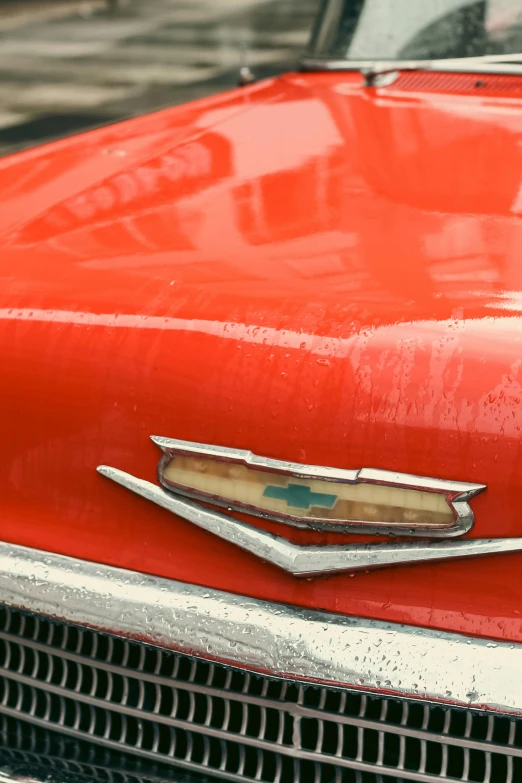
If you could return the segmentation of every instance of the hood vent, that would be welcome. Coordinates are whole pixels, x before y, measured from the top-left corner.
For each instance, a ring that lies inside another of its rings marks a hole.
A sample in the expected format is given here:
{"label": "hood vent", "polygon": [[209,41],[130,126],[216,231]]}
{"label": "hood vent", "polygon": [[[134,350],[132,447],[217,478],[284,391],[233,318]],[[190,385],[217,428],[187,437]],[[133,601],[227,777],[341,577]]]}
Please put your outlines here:
{"label": "hood vent", "polygon": [[412,72],[401,72],[398,77],[390,86],[391,90],[432,92],[459,93],[499,97],[522,98],[522,78],[518,76],[459,73],[449,73],[414,71]]}

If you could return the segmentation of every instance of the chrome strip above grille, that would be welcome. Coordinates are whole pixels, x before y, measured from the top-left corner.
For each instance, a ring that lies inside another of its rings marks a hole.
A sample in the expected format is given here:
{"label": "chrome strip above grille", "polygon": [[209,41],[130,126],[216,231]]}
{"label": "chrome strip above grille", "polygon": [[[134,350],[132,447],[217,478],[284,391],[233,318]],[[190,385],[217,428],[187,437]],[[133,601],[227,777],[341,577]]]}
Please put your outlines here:
{"label": "chrome strip above grille", "polygon": [[12,607],[252,671],[307,681],[444,702],[448,704],[522,714],[522,680],[514,674],[522,669],[522,646],[460,635],[285,606],[8,544],[0,543],[0,603]]}
{"label": "chrome strip above grille", "polygon": [[[169,783],[174,768],[210,774],[212,779],[254,783],[363,783],[363,779],[426,783],[444,778],[464,783],[481,771],[481,783],[515,783],[522,779],[522,718],[431,703],[303,683],[256,674],[91,631],[0,606],[0,765],[12,770],[19,757],[33,778],[37,769],[48,766],[54,783],[79,783],[93,778],[98,783]],[[52,771],[66,772],[73,757],[77,775],[72,779],[56,778]],[[26,750],[40,751],[33,762],[24,758]]]}

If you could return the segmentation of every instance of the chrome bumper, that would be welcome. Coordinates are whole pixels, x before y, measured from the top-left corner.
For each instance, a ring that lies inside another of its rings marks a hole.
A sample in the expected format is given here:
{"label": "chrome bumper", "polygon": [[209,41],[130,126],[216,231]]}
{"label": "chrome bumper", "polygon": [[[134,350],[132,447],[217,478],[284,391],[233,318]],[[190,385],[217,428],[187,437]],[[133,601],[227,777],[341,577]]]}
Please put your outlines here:
{"label": "chrome bumper", "polygon": [[522,680],[514,674],[522,669],[522,646],[407,626],[308,610],[263,601],[4,543],[0,545],[0,604],[248,670],[305,681],[443,702],[453,705],[522,714]]}

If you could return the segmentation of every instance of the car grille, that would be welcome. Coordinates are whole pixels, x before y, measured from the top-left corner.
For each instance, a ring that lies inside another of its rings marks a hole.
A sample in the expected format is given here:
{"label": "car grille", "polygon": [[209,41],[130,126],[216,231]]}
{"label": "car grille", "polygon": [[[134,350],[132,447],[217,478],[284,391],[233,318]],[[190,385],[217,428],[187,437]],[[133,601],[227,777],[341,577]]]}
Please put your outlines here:
{"label": "car grille", "polygon": [[[50,756],[41,752],[20,751],[15,748],[0,748],[0,780],[5,783],[5,775],[10,780],[31,783],[41,781],[48,783],[115,783],[160,783],[158,776],[150,777],[150,770],[142,775],[123,772],[110,766],[89,765],[85,762],[80,763],[55,756]],[[6,723],[0,719],[2,738],[7,729],[10,744],[30,744],[34,746],[43,739],[48,748],[53,734],[49,732],[40,732],[29,726],[25,726],[20,722],[16,725]],[[195,778],[191,779],[183,775],[176,779],[176,783],[194,783]],[[61,750],[66,753],[63,743]]]}
{"label": "car grille", "polygon": [[296,683],[249,673],[10,610],[0,609],[0,746],[8,753],[23,752],[68,763],[88,764],[103,768],[179,781],[181,774],[202,774],[205,778],[272,783],[381,783],[446,779],[487,783],[516,783],[522,779],[522,719],[420,702],[372,696],[358,692]]}

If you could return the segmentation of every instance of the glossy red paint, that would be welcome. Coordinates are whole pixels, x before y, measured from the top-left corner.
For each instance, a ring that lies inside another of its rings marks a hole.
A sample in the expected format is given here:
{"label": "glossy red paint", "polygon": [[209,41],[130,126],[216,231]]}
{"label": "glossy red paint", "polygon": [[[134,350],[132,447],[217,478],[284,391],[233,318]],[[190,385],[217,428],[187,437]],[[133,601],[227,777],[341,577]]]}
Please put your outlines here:
{"label": "glossy red paint", "polygon": [[[291,577],[104,480],[94,469],[103,462],[153,481],[159,453],[148,439],[150,433],[247,449],[269,457],[349,468],[374,467],[489,485],[473,502],[476,537],[522,535],[522,108],[519,78],[513,81],[515,92],[464,90],[363,89],[359,75],[290,75],[216,98],[107,128],[0,161],[0,326],[2,447],[0,478],[3,540],[268,599],[522,642],[522,553],[302,581]],[[281,527],[294,540],[326,541],[328,536]]]}

